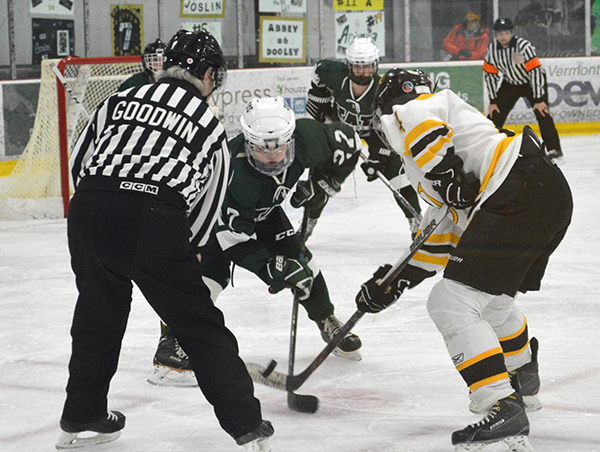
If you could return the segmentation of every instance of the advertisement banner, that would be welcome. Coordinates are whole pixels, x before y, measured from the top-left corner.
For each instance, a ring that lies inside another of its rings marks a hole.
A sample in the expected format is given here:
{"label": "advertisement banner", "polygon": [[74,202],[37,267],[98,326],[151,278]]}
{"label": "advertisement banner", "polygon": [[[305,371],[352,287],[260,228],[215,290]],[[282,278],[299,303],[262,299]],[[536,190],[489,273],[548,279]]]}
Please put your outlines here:
{"label": "advertisement banner", "polygon": [[[449,89],[453,91],[463,100],[482,112],[484,111],[482,64],[481,62],[465,62],[459,66],[440,63],[404,63],[400,66],[406,69],[421,69],[431,80],[437,91],[444,89]],[[390,69],[400,65],[387,63],[380,65],[379,73],[382,75]]]}
{"label": "advertisement banner", "polygon": [[268,63],[272,62],[287,63],[306,63],[306,38],[305,34],[306,26],[306,20],[303,18],[290,18],[261,16],[260,19],[260,50],[259,61]]}
{"label": "advertisement banner", "polygon": [[181,0],[180,9],[180,17],[218,17],[223,18],[225,15],[225,0]]}
{"label": "advertisement banner", "polygon": [[63,57],[74,54],[75,39],[74,28],[74,21],[62,19],[46,19],[32,18],[32,64],[40,64],[42,60]]}
{"label": "advertisement banner", "polygon": [[[539,59],[547,73],[550,113],[555,123],[565,123],[596,122],[600,121],[600,58],[583,58],[557,58]],[[538,124],[530,104],[524,99],[520,99],[508,116],[506,124]]]}
{"label": "advertisement banner", "polygon": [[111,5],[110,10],[112,31],[111,36],[112,48],[113,56],[122,56],[141,55],[143,49],[142,44],[144,40],[143,15],[143,5],[139,4],[120,4],[118,5]]}
{"label": "advertisement banner", "polygon": [[313,67],[303,66],[292,68],[246,69],[228,71],[228,79],[224,92],[211,96],[210,103],[216,105],[224,114],[223,122],[229,138],[234,136],[241,132],[239,119],[247,103],[254,98],[282,96],[286,99],[298,118],[310,116],[306,113],[306,103]]}
{"label": "advertisement banner", "polygon": [[336,14],[335,21],[336,53],[335,58],[340,59],[344,59],[346,50],[355,36],[371,36],[379,48],[381,57],[385,57],[385,32],[384,11],[378,12],[358,12],[340,13]]}
{"label": "advertisement banner", "polygon": [[[224,122],[229,138],[240,133],[239,118],[243,111],[246,104],[254,97],[274,97],[279,95],[285,98],[296,114],[296,118],[310,117],[306,111],[306,105],[307,95],[310,85],[313,67],[304,66],[291,69],[287,68],[254,69],[232,70],[228,71],[228,78],[224,93],[211,96],[211,103],[219,107],[225,115]],[[454,66],[437,63],[426,64],[406,63],[401,66],[405,68],[418,68],[424,71],[437,86],[437,90],[446,89],[451,89],[460,97],[479,110],[483,112],[483,83],[481,62],[475,62],[462,66]],[[398,64],[380,64],[379,74],[383,74]]]}
{"label": "advertisement banner", "polygon": [[259,13],[306,13],[306,5],[308,0],[259,0]]}
{"label": "advertisement banner", "polygon": [[334,10],[338,11],[357,10],[384,10],[384,0],[333,0]]}
{"label": "advertisement banner", "polygon": [[31,0],[30,7],[30,13],[37,14],[43,14],[62,15],[73,16],[74,12],[74,1],[70,0]]}

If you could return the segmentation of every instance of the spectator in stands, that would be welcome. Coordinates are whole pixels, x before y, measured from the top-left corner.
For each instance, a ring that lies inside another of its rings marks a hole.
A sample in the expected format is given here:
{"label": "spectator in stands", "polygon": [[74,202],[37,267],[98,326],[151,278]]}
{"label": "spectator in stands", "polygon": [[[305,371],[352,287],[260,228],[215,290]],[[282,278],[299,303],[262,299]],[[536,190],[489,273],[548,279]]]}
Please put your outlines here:
{"label": "spectator in stands", "polygon": [[465,22],[454,27],[445,39],[443,44],[443,48],[450,56],[450,60],[480,60],[484,58],[489,41],[489,36],[487,27],[482,23],[479,16],[473,13],[468,13],[465,17]]}

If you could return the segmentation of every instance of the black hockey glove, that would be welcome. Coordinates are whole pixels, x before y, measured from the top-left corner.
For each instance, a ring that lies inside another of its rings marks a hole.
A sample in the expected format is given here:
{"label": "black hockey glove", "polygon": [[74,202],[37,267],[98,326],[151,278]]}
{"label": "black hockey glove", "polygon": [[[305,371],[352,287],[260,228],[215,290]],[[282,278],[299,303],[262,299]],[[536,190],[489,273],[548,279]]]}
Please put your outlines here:
{"label": "black hockey glove", "polygon": [[461,57],[462,55],[462,57],[467,59],[471,57],[471,51],[470,51],[467,49],[462,49],[458,52],[458,56]]}
{"label": "black hockey glove", "polygon": [[290,200],[290,204],[295,208],[305,207],[309,212],[310,218],[315,219],[319,218],[322,211],[329,199],[341,190],[341,184],[332,178],[318,173],[312,175],[308,180],[298,182],[297,187]]}
{"label": "black hockey glove", "polygon": [[445,156],[441,162],[433,168],[431,172],[427,173],[424,177],[432,182],[433,188],[437,191],[448,206],[460,209],[464,209],[470,207],[474,203],[479,191],[480,183],[476,176],[472,173],[465,174],[462,168],[463,162],[460,157],[455,154],[451,154]]}
{"label": "black hockey glove", "polygon": [[382,279],[389,271],[393,267],[389,264],[382,266],[375,272],[373,277],[361,285],[361,288],[356,297],[356,303],[359,310],[363,312],[373,313],[377,313],[385,309],[394,303],[402,294],[406,288],[412,288],[421,282],[426,278],[435,275],[435,272],[430,272],[408,264],[386,287],[379,285]]}
{"label": "black hockey glove", "polygon": [[308,93],[308,99],[306,105],[306,110],[313,118],[322,123],[325,122],[326,118],[331,116],[332,108],[332,96],[329,90],[325,87],[319,87],[312,82],[312,86]]}
{"label": "black hockey glove", "polygon": [[375,152],[370,153],[369,158],[361,164],[361,168],[367,177],[367,181],[371,182],[377,179],[377,171],[383,173],[386,166],[390,157],[392,151],[388,149],[384,148],[380,148]]}
{"label": "black hockey glove", "polygon": [[277,255],[266,264],[266,271],[269,288],[269,293],[277,293],[286,288],[290,288],[298,296],[300,300],[304,300],[309,297],[312,287],[314,276],[312,271],[307,264],[296,259],[288,258],[282,255]]}

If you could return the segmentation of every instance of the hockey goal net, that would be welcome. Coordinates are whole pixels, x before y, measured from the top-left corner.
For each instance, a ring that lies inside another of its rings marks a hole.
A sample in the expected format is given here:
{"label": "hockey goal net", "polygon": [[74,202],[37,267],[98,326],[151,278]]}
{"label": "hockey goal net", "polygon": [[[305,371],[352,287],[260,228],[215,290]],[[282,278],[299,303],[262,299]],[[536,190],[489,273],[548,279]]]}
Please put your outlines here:
{"label": "hockey goal net", "polygon": [[[0,187],[0,219],[60,218],[66,215],[71,194],[68,166],[68,157],[79,135],[87,122],[87,118],[104,99],[115,92],[123,81],[132,75],[143,70],[140,56],[128,57],[84,58],[71,57],[61,60],[46,60],[42,62],[42,72],[36,117],[31,137],[15,168]],[[63,75],[65,81],[81,104],[81,107],[64,88],[53,70],[54,65]]]}

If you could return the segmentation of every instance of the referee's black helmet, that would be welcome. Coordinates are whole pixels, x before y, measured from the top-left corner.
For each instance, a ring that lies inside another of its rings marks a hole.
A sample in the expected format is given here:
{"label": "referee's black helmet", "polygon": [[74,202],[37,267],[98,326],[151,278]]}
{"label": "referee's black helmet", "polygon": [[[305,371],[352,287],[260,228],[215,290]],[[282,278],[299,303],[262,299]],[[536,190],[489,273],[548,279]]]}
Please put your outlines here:
{"label": "referee's black helmet", "polygon": [[164,52],[163,70],[173,66],[178,66],[189,71],[195,76],[202,80],[207,69],[211,68],[214,70],[215,84],[215,90],[223,89],[226,79],[227,64],[220,46],[212,34],[204,30],[194,32],[183,30],[179,30],[170,41]]}
{"label": "referee's black helmet", "polygon": [[495,22],[493,26],[494,31],[498,31],[513,30],[514,26],[513,23],[510,18],[500,18],[495,21]]}

